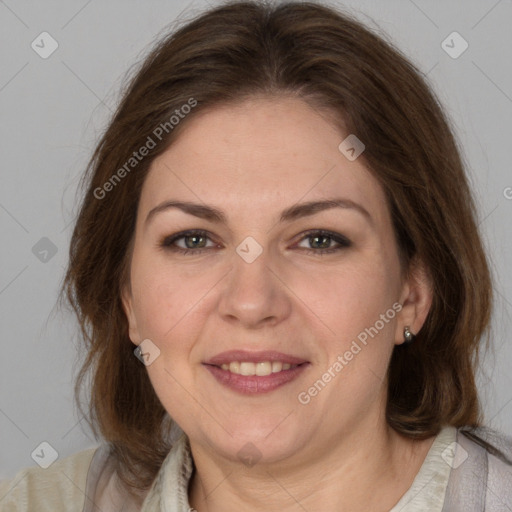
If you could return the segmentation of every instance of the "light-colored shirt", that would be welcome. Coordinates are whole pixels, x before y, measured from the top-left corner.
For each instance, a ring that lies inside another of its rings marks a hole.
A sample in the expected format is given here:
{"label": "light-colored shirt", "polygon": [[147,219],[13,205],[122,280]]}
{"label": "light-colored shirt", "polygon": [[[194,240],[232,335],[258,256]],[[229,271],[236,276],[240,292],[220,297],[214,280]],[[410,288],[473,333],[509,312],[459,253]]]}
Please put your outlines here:
{"label": "light-colored shirt", "polygon": [[445,427],[436,437],[424,461],[411,486],[402,497],[396,505],[392,508],[390,512],[441,512],[443,507],[447,487],[450,474],[455,458],[455,452],[450,449],[456,439],[456,428],[452,427]]}
{"label": "light-colored shirt", "polygon": [[[47,469],[33,467],[20,471],[12,480],[0,482],[0,512],[190,512],[191,508],[188,499],[188,485],[193,469],[193,465],[188,438],[182,432],[177,438],[148,492],[141,496],[139,501],[128,499],[114,471],[107,444],[92,448],[55,462]],[[512,499],[507,483],[512,487],[512,467],[500,461],[470,440],[462,438],[454,427],[444,427],[436,437],[411,486],[390,512],[455,512],[455,503],[464,501],[457,486],[449,486],[450,481],[456,482],[464,467],[471,468],[471,460],[477,465],[462,479],[462,483],[478,490],[468,475],[474,474],[474,482],[485,481],[486,488],[463,506],[460,510],[482,512],[486,503],[485,511],[506,511]],[[487,472],[490,476],[497,472],[502,472],[492,485],[487,480]],[[495,486],[491,490],[497,497],[486,493],[488,485]],[[475,467],[481,468],[478,473]],[[485,458],[485,468],[482,462]]]}

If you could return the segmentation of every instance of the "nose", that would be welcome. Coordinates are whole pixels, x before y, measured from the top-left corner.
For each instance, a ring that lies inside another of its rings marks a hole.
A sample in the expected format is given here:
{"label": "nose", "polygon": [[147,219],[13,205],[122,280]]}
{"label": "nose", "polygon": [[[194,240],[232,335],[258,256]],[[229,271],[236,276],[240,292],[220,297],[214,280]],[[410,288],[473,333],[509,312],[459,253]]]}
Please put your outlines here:
{"label": "nose", "polygon": [[276,262],[271,262],[267,251],[264,248],[262,253],[252,262],[247,261],[236,252],[233,256],[233,265],[224,282],[218,307],[219,313],[225,321],[242,326],[249,329],[256,329],[268,326],[275,326],[284,320],[290,315],[292,303],[289,290],[285,284]]}

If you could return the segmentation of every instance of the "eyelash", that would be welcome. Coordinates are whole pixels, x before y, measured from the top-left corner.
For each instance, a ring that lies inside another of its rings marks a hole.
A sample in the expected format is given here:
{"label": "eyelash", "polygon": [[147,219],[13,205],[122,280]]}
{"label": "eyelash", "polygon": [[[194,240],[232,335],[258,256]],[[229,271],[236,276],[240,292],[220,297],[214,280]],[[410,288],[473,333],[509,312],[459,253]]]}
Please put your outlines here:
{"label": "eyelash", "polygon": [[[300,248],[307,253],[321,256],[321,255],[334,253],[351,246],[351,242],[343,236],[333,232],[318,229],[316,230],[309,230],[304,233],[302,238],[297,242],[299,243],[306,239],[316,236],[321,237],[326,237],[331,239],[339,244],[339,246],[325,249],[312,249]],[[199,254],[212,248],[189,249],[185,249],[172,245],[178,240],[189,237],[198,236],[209,238],[208,232],[201,230],[187,230],[164,238],[159,245],[167,250],[180,253],[184,255],[192,253]]]}

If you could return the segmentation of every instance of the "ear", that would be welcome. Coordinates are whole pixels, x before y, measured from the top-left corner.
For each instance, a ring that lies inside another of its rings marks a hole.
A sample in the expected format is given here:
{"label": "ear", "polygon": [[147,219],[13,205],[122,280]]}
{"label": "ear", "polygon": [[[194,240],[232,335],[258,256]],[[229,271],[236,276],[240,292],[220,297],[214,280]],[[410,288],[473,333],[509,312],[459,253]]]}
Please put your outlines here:
{"label": "ear", "polygon": [[134,311],[133,303],[133,299],[130,286],[131,285],[127,284],[123,286],[121,293],[121,298],[124,312],[127,318],[128,324],[129,337],[134,344],[138,346],[140,342],[140,336],[137,325],[136,317]]}
{"label": "ear", "polygon": [[416,259],[411,262],[411,270],[409,276],[402,286],[400,301],[402,308],[397,317],[395,336],[395,343],[398,345],[404,343],[404,329],[406,325],[415,336],[421,330],[430,309],[433,297],[433,286],[431,277],[422,261]]}

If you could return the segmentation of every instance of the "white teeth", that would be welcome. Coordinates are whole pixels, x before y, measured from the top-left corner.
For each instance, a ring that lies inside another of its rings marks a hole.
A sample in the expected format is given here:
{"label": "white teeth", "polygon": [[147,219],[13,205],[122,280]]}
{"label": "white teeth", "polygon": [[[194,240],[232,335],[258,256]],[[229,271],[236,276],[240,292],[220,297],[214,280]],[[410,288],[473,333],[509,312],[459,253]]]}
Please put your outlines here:
{"label": "white teeth", "polygon": [[237,362],[225,363],[221,365],[222,370],[229,371],[232,373],[247,376],[267,376],[273,373],[277,373],[284,370],[288,370],[293,367],[298,366],[287,363],[283,363],[278,361],[271,362],[267,361],[255,363],[251,362]]}
{"label": "white teeth", "polygon": [[278,361],[274,361],[276,362],[272,362],[272,373],[275,373],[280,372],[283,368],[283,363],[282,363]]}
{"label": "white teeth", "polygon": [[260,362],[256,364],[256,375],[260,376],[264,376],[269,375],[272,373],[272,364],[269,362]]}
{"label": "white teeth", "polygon": [[256,374],[255,369],[256,367],[254,363],[250,362],[241,362],[240,365],[240,374],[243,375],[247,376],[254,375]]}

